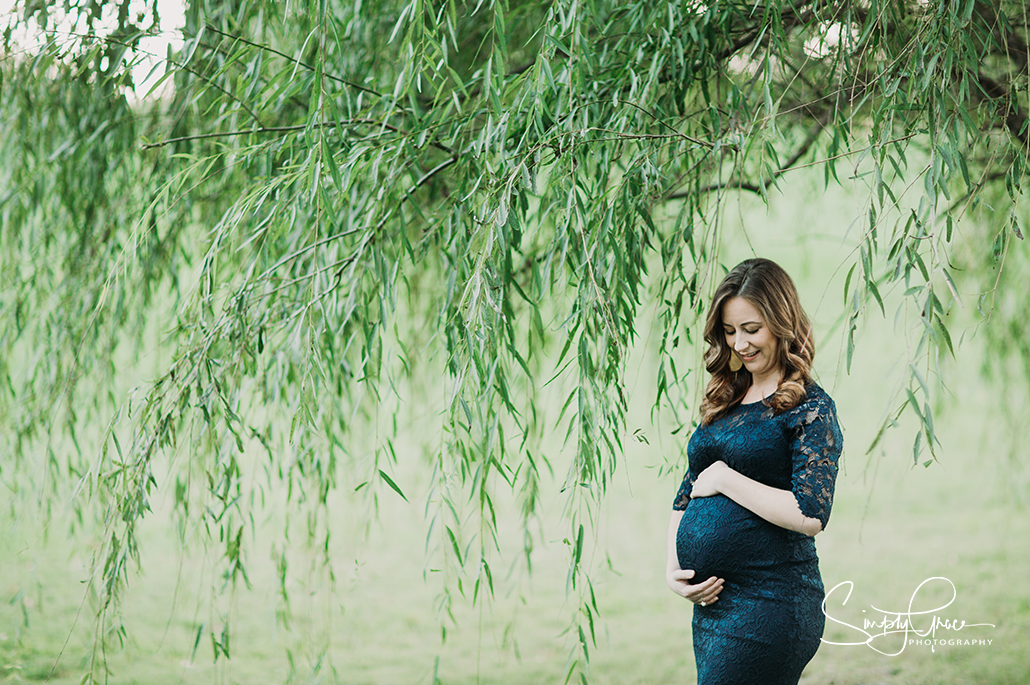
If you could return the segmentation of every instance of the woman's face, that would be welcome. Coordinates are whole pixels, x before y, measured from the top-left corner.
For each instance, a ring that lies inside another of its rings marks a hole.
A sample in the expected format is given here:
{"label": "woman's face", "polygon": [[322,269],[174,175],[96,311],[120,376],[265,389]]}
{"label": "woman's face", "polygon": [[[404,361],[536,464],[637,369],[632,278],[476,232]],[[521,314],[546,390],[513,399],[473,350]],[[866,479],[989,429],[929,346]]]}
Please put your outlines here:
{"label": "woman's face", "polygon": [[748,301],[738,296],[728,300],[723,304],[721,315],[726,343],[741,361],[746,369],[756,378],[764,378],[780,372],[778,348],[779,342],[770,330],[766,322],[758,310]]}

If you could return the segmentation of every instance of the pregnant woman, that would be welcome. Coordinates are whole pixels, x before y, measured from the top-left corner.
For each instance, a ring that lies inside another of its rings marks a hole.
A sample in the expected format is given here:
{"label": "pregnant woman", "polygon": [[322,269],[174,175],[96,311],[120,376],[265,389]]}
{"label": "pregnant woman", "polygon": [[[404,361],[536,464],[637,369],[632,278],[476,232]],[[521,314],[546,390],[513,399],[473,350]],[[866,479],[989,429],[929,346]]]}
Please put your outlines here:
{"label": "pregnant woman", "polygon": [[750,259],[733,268],[717,289],[705,325],[705,365],[711,376],[701,407],[700,424],[688,442],[689,467],[675,499],[669,529],[667,581],[674,592],[694,603],[692,630],[699,685],[795,684],[819,646],[825,619],[821,606],[824,594],[813,537],[825,527],[829,517],[842,440],[832,399],[810,379],[814,348],[811,325],[800,304],[795,286],[785,271],[769,259]]}

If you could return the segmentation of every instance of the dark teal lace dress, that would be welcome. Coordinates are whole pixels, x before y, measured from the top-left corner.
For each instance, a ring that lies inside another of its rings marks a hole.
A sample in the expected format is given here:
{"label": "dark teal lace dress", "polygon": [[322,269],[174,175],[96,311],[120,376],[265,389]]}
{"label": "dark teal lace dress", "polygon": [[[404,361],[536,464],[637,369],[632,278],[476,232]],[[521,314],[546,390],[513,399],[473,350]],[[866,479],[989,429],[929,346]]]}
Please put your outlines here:
{"label": "dark teal lace dress", "polygon": [[673,504],[674,509],[684,511],[675,541],[681,569],[695,569],[695,583],[716,576],[726,580],[718,601],[706,607],[694,606],[692,630],[699,685],[797,684],[803,669],[817,651],[826,619],[820,607],[824,594],[813,538],[773,525],[722,495],[690,500],[692,486],[700,472],[719,459],[740,473],[769,486],[793,491],[803,515],[821,520],[824,528],[829,518],[842,441],[833,400],[817,385],[811,384],[801,405],[778,416],[762,402],[738,406],[709,426],[699,426],[688,443],[689,468]]}

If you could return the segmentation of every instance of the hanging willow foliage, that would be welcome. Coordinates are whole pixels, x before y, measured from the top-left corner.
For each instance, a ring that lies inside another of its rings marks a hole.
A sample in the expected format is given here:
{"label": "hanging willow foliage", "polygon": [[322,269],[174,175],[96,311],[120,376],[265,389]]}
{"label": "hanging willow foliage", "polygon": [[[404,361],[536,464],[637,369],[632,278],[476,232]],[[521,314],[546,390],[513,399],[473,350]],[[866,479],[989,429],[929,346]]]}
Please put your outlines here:
{"label": "hanging willow foliage", "polygon": [[[51,1],[21,2],[8,22],[0,71],[0,445],[0,478],[52,506],[67,495],[78,514],[102,522],[93,562],[100,644],[118,619],[112,604],[137,552],[134,532],[157,488],[173,491],[179,523],[221,546],[227,588],[246,581],[244,533],[277,491],[329,560],[329,499],[337,490],[410,499],[397,473],[416,468],[432,480],[426,502],[433,546],[447,567],[439,606],[446,617],[456,590],[475,602],[500,582],[491,567],[501,516],[492,500],[499,487],[515,493],[528,566],[539,499],[555,480],[565,495],[573,644],[565,675],[585,678],[596,608],[584,555],[598,504],[618,466],[627,432],[626,362],[644,306],[656,308],[662,332],[654,399],[687,426],[696,412],[684,369],[674,363],[681,332],[695,323],[720,272],[720,215],[739,195],[781,192],[793,170],[818,167],[829,185],[858,175],[867,191],[858,227],[838,226],[859,234],[842,299],[848,368],[864,311],[882,311],[885,291],[900,291],[920,324],[911,342],[909,376],[894,404],[918,416],[922,428],[913,452],[934,447],[932,382],[940,352],[954,353],[946,314],[960,291],[978,290],[985,317],[1006,288],[1002,265],[1025,264],[1020,203],[1028,149],[1026,8],[1022,2],[939,1],[679,2],[557,0],[553,2],[188,2],[183,48],[169,52],[160,96],[134,97],[131,69],[143,56],[140,40],[161,27],[155,2],[112,1],[69,6]],[[431,398],[423,455],[398,453],[393,441],[416,392]],[[169,350],[158,371],[131,391],[120,366],[154,347]],[[1026,316],[1025,297],[997,309],[1003,325]],[[217,654],[230,655],[228,624],[210,634]]]}

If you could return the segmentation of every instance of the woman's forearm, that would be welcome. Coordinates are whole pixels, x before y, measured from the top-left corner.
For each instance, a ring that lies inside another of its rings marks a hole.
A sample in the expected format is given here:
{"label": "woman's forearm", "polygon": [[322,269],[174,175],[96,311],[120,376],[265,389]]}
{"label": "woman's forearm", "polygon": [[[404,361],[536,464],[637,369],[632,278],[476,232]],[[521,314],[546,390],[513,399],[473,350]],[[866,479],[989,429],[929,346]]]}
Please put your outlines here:
{"label": "woman's forearm", "polygon": [[684,513],[683,511],[674,510],[671,515],[668,533],[668,545],[667,550],[668,554],[667,561],[667,573],[673,571],[680,569],[676,545],[676,538],[680,522]]}
{"label": "woman's forearm", "polygon": [[769,522],[786,529],[813,536],[822,531],[822,523],[818,519],[807,517],[801,512],[794,494],[790,491],[772,487],[758,482],[734,470],[727,468],[720,475],[718,488],[721,493]]}

